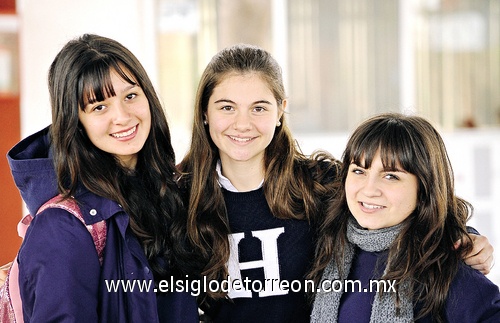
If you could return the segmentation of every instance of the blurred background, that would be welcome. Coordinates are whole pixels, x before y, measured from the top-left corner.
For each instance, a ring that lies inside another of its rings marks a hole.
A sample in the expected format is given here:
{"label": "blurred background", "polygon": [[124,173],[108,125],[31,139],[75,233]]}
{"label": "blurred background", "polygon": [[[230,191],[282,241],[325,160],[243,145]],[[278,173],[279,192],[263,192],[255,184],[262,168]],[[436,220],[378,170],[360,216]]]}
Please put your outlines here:
{"label": "blurred background", "polygon": [[[218,50],[235,43],[251,43],[269,50],[282,66],[289,100],[287,117],[297,140],[306,154],[322,147],[340,158],[349,133],[361,121],[374,114],[387,111],[399,111],[419,114],[431,120],[444,136],[455,172],[457,194],[473,203],[475,212],[470,224],[487,236],[496,249],[496,259],[500,249],[500,209],[496,207],[500,201],[500,30],[500,0],[105,0],[0,0],[0,264],[12,260],[20,243],[15,226],[26,210],[12,181],[5,154],[17,141],[48,125],[51,119],[46,78],[49,66],[57,53],[67,41],[84,33],[96,33],[119,40],[140,59],[151,77],[164,104],[171,129],[177,160],[182,158],[190,139],[194,97],[198,79],[209,60]],[[488,277],[500,285],[500,263]]]}

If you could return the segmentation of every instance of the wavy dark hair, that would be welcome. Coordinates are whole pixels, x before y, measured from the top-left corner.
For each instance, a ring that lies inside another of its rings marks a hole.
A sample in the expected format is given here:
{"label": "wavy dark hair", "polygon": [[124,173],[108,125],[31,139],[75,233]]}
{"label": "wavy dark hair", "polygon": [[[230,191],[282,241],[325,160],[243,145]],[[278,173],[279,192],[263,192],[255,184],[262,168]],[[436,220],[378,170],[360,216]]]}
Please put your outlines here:
{"label": "wavy dark hair", "polygon": [[[172,147],[168,124],[162,107],[152,84],[142,65],[128,49],[116,41],[102,36],[87,34],[68,42],[57,55],[50,67],[48,81],[52,111],[51,137],[59,191],[66,197],[74,195],[79,185],[83,185],[90,191],[98,195],[118,202],[130,216],[130,228],[139,239],[157,280],[167,276],[167,268],[163,260],[168,256],[171,244],[167,233],[172,216],[183,212],[182,200],[174,178],[176,172],[174,151]],[[78,118],[78,112],[90,101],[101,101],[116,95],[113,88],[110,77],[110,72],[115,72],[126,82],[139,86],[144,92],[148,100],[151,116],[151,128],[147,139],[139,154],[133,177],[130,170],[123,167],[115,156],[101,150],[92,144]]]}
{"label": "wavy dark hair", "polygon": [[[228,75],[254,73],[258,74],[268,85],[278,104],[278,108],[282,110],[283,101],[286,99],[280,66],[268,52],[258,47],[244,44],[239,44],[224,49],[214,56],[202,74],[196,96],[191,146],[179,166],[179,171],[183,173],[180,184],[186,191],[186,200],[189,204],[187,222],[182,218],[173,234],[178,242],[174,247],[175,257],[181,267],[190,274],[196,276],[205,276],[209,279],[224,279],[228,274],[226,266],[230,253],[228,236],[230,232],[223,194],[217,179],[216,166],[219,159],[218,148],[211,139],[208,127],[203,123],[209,100],[216,86],[222,82]],[[315,220],[324,205],[323,199],[331,195],[333,183],[332,178],[336,175],[337,161],[326,152],[319,152],[310,158],[302,154],[291,134],[284,115],[280,118],[281,126],[277,127],[271,142],[265,150],[264,159],[265,175],[263,189],[268,204],[273,215],[278,218],[291,219]],[[225,297],[223,293],[209,292],[207,296],[211,298]]]}
{"label": "wavy dark hair", "polygon": [[[352,216],[347,205],[344,187],[350,163],[354,163],[369,169],[375,155],[379,152],[385,169],[389,170],[402,169],[416,176],[418,181],[417,207],[404,222],[403,228],[389,250],[388,257],[387,271],[382,279],[398,281],[398,287],[404,282],[409,282],[413,287],[411,294],[415,303],[421,303],[422,307],[416,319],[431,314],[438,322],[443,322],[443,311],[450,285],[458,270],[458,266],[465,254],[471,250],[472,242],[466,231],[466,223],[472,212],[472,205],[455,195],[453,171],[442,138],[433,126],[422,117],[390,113],[372,117],[360,125],[352,134],[343,155],[343,165],[340,173],[342,186],[337,190],[337,196],[332,202],[321,226],[317,245],[315,262],[309,277],[319,283],[324,269],[332,259],[338,264],[342,264],[343,254],[347,243],[346,232],[348,218]],[[459,248],[453,247],[459,239],[463,240]]]}

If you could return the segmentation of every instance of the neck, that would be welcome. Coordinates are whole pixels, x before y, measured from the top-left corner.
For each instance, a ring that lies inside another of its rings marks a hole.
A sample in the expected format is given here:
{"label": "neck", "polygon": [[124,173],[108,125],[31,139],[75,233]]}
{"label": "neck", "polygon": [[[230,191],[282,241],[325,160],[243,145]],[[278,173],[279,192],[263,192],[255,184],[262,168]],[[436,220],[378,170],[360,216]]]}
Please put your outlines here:
{"label": "neck", "polygon": [[133,156],[117,156],[118,158],[119,163],[125,168],[133,172],[135,169],[137,162],[137,156],[135,155]]}
{"label": "neck", "polygon": [[391,227],[374,230],[367,230],[362,228],[353,217],[348,218],[347,236],[348,240],[362,249],[369,252],[379,252],[388,249],[399,234],[404,225],[401,223]]}
{"label": "neck", "polygon": [[243,161],[225,160],[221,158],[222,171],[222,175],[229,179],[231,183],[238,191],[243,192],[254,190],[262,181],[264,177],[264,169],[262,160],[254,161]]}

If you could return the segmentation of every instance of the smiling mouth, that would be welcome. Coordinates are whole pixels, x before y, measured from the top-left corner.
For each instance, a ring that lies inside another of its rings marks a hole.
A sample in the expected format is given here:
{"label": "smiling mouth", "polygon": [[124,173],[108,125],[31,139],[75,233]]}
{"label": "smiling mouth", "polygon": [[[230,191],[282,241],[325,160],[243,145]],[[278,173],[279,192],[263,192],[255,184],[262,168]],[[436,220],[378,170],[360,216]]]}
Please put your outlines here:
{"label": "smiling mouth", "polygon": [[238,137],[228,136],[230,139],[234,141],[243,143],[248,142],[254,139],[255,137],[242,138]]}
{"label": "smiling mouth", "polygon": [[122,132],[111,134],[112,137],[117,138],[123,138],[132,135],[137,129],[137,125],[127,131],[123,132]]}
{"label": "smiling mouth", "polygon": [[367,209],[382,209],[385,207],[378,205],[370,204],[363,202],[358,202],[362,205],[361,206]]}

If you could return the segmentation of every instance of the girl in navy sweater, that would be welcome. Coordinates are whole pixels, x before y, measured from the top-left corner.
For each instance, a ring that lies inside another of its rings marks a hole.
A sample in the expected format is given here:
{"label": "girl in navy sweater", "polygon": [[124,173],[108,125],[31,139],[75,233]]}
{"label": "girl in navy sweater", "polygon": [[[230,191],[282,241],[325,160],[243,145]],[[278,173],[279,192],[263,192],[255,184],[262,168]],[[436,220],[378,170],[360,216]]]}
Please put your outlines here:
{"label": "girl in navy sweater", "polygon": [[[242,283],[241,288],[208,290],[199,297],[200,304],[209,318],[219,322],[308,322],[310,311],[302,285],[313,255],[314,231],[311,225],[322,212],[325,201],[335,191],[338,162],[325,152],[310,158],[300,153],[286,124],[284,113],[287,104],[279,64],[265,51],[255,46],[237,45],[224,50],[214,57],[202,75],[197,94],[193,135],[190,149],[179,166],[182,176],[180,183],[185,187],[189,218],[180,220],[177,234],[179,243],[174,246],[175,257],[180,267],[196,280],[205,277],[209,281],[222,281],[230,277],[232,281]],[[295,282],[294,290],[279,285],[280,281]]]}

